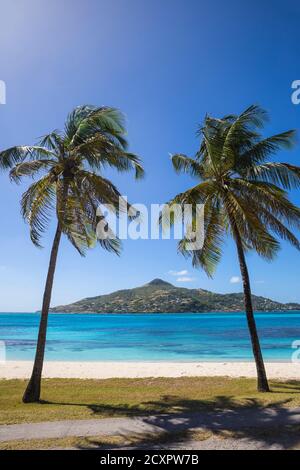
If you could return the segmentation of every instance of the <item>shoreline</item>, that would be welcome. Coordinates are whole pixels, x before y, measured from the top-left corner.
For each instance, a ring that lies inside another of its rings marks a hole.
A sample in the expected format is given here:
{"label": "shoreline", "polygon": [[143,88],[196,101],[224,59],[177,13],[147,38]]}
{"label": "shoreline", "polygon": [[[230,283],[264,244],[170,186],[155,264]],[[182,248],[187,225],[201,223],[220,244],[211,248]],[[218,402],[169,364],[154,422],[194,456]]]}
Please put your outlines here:
{"label": "shoreline", "polygon": [[[184,315],[188,314],[192,315],[213,314],[245,314],[244,310],[219,310],[211,311],[213,310],[198,312],[200,311],[194,312],[187,311],[183,312],[112,312],[78,311],[54,311],[50,309],[48,314],[66,315],[64,314],[71,315]],[[253,314],[289,314],[287,313],[295,314],[299,314],[300,310],[294,309],[282,309],[280,310],[255,310]],[[40,315],[41,311],[37,310],[32,312],[7,312],[1,311],[0,315],[21,314],[35,314]]]}
{"label": "shoreline", "polygon": [[[44,363],[43,378],[63,378],[96,379],[121,378],[167,377],[182,377],[186,376],[191,377],[208,377],[225,376],[233,378],[243,377],[252,378],[256,378],[256,370],[254,362],[123,362],[109,361],[105,362],[53,361],[47,361]],[[272,379],[289,380],[293,379],[300,380],[300,363],[284,362],[266,362],[265,364],[268,377]],[[8,361],[4,363],[0,363],[0,379],[28,379],[31,373],[33,361]]]}

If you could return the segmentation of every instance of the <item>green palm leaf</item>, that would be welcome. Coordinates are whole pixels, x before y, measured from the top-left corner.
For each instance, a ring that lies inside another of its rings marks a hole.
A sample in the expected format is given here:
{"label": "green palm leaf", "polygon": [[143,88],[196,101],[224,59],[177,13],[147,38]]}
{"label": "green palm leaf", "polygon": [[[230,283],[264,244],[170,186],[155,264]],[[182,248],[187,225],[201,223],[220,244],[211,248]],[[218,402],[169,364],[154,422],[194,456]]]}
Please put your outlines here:
{"label": "green palm leaf", "polygon": [[18,163],[22,162],[26,159],[31,160],[36,160],[46,158],[51,158],[55,155],[51,151],[43,147],[37,146],[16,146],[11,148],[10,148],[0,152],[0,168],[5,169],[9,169]]}

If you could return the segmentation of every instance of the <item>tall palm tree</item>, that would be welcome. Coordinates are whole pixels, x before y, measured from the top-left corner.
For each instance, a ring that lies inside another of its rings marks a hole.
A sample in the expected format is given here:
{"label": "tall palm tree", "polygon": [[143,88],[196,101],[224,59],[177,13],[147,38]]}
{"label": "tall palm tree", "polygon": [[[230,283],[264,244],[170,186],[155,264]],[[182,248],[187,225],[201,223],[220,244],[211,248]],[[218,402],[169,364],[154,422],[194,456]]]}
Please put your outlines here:
{"label": "tall palm tree", "polygon": [[[120,194],[116,187],[101,174],[104,167],[109,166],[121,171],[135,170],[135,175],[138,179],[144,174],[140,159],[135,155],[127,152],[127,143],[124,136],[125,132],[122,114],[117,110],[109,107],[79,106],[68,115],[64,131],[54,131],[42,138],[38,145],[9,148],[0,153],[0,167],[11,168],[10,177],[17,182],[24,176],[40,176],[22,196],[21,209],[24,219],[29,223],[31,240],[36,246],[40,246],[40,238],[46,228],[50,218],[52,209],[56,210],[57,226],[51,252],[43,299],[36,352],[32,374],[23,397],[23,402],[35,402],[40,400],[41,379],[44,357],[48,316],[58,251],[62,233],[64,233],[81,255],[94,244],[97,222],[105,216],[99,212],[100,204],[111,204],[118,212]],[[102,247],[115,253],[119,253],[119,239],[111,237],[98,239]],[[111,227],[106,227],[109,232]]]}
{"label": "tall palm tree", "polygon": [[[300,210],[289,201],[286,190],[300,185],[300,168],[286,163],[268,162],[268,158],[281,148],[291,148],[295,132],[289,131],[266,138],[262,137],[258,129],[263,126],[267,114],[258,106],[251,106],[238,116],[230,115],[218,120],[207,116],[197,134],[201,139],[200,147],[194,159],[181,154],[172,155],[172,163],[177,172],[186,172],[198,180],[195,186],[176,196],[169,204],[169,209],[174,204],[203,204],[205,237],[202,249],[189,250],[187,245],[192,239],[187,235],[179,242],[179,249],[186,257],[191,257],[194,266],[203,268],[209,276],[213,275],[215,268],[221,257],[224,236],[229,233],[235,241],[243,285],[245,309],[257,371],[258,391],[269,392],[269,387],[254,316],[251,295],[251,289],[245,254],[249,250],[255,250],[260,256],[272,261],[279,248],[277,236],[288,241],[299,250],[300,246],[299,242],[292,232],[291,227],[300,228]],[[195,216],[191,226],[195,230]]]}

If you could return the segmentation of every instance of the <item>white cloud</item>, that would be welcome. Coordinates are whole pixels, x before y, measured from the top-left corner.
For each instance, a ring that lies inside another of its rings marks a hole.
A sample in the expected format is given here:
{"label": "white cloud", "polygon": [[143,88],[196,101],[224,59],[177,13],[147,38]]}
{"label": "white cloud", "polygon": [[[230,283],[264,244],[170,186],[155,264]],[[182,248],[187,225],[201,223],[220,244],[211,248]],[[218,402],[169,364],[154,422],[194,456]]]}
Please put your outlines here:
{"label": "white cloud", "polygon": [[241,278],[238,276],[232,276],[230,279],[230,283],[235,284],[239,283],[241,282]]}
{"label": "white cloud", "polygon": [[188,274],[188,271],[187,270],[183,270],[179,271],[170,270],[168,273],[174,276],[184,276]]}
{"label": "white cloud", "polygon": [[191,282],[195,280],[195,278],[184,276],[183,277],[179,277],[175,280],[178,282]]}

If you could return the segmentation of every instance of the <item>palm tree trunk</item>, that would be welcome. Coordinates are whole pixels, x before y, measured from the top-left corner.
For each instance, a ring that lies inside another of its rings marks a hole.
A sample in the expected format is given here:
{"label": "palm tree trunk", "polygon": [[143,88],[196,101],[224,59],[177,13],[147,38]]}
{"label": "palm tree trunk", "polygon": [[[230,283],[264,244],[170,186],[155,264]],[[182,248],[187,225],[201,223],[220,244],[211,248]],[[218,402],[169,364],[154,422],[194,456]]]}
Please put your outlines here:
{"label": "palm tree trunk", "polygon": [[239,231],[235,223],[232,223],[232,227],[236,243],[243,285],[244,295],[244,301],[247,320],[249,330],[251,339],[253,354],[254,355],[257,373],[257,389],[261,392],[268,392],[270,391],[265,369],[263,358],[262,354],[253,311],[251,293],[250,280],[243,247]]}
{"label": "palm tree trunk", "polygon": [[44,292],[40,323],[35,357],[33,369],[31,377],[23,396],[23,403],[38,402],[40,399],[41,383],[42,369],[43,367],[47,328],[48,316],[51,298],[54,276],[56,265],[57,257],[61,235],[61,231],[60,224],[58,223],[52,247],[47,277]]}

